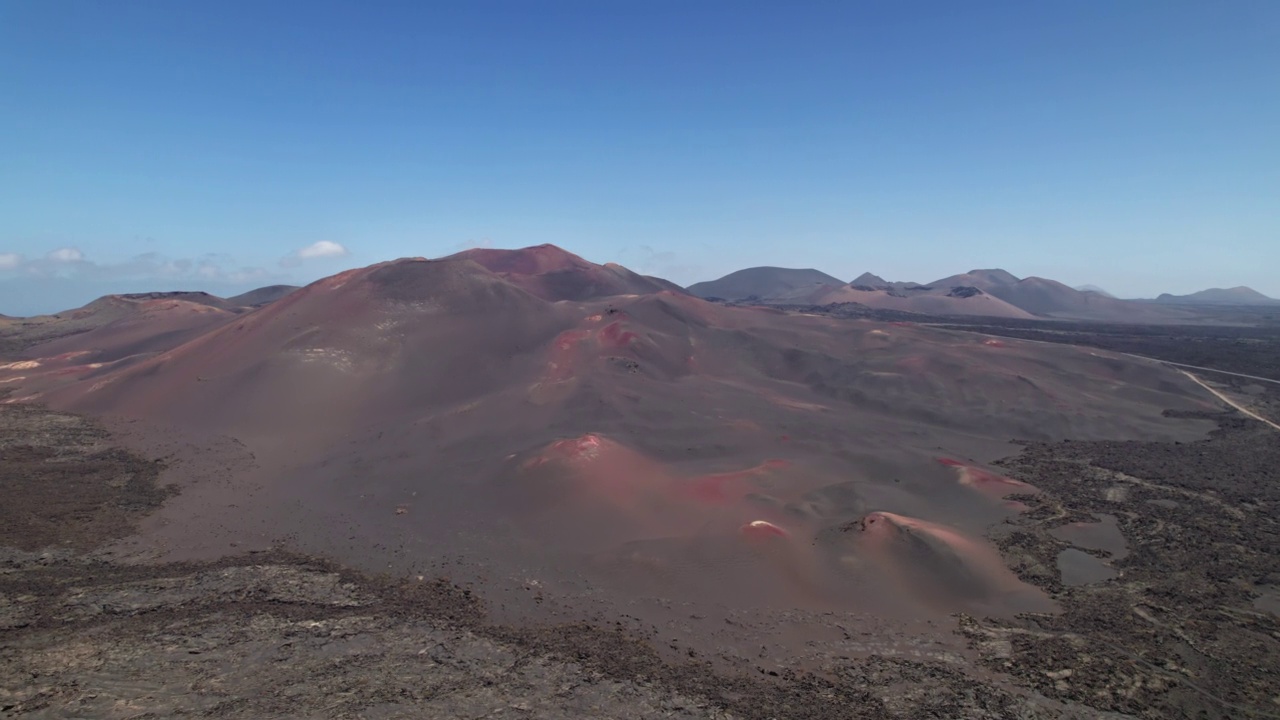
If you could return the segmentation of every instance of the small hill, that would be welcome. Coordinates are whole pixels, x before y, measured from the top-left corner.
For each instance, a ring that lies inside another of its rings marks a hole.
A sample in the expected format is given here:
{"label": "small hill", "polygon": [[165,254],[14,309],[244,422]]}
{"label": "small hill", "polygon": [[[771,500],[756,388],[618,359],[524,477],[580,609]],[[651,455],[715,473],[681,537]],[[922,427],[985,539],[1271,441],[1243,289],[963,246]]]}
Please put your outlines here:
{"label": "small hill", "polygon": [[1005,301],[972,286],[958,286],[929,291],[901,290],[890,288],[875,288],[865,285],[849,285],[837,288],[827,288],[811,296],[808,301],[817,305],[851,302],[878,309],[937,315],[954,315],[1030,319],[1034,315]]}
{"label": "small hill", "polygon": [[702,282],[689,286],[688,292],[698,297],[737,300],[752,298],[771,300],[799,300],[825,287],[841,287],[845,282],[815,269],[794,269],[764,266],[740,270],[713,281]]}
{"label": "small hill", "polygon": [[85,356],[84,362],[111,362],[130,356],[165,351],[235,317],[244,310],[216,296],[201,292],[154,292],[104,296],[82,307],[50,315],[25,318],[7,323],[0,335],[6,347],[30,356],[45,356],[77,351]]}
{"label": "small hill", "polygon": [[849,285],[860,286],[866,286],[878,288],[883,287],[887,287],[892,284],[879,276],[869,272],[864,272],[852,281]]}
{"label": "small hill", "polygon": [[235,306],[248,307],[257,307],[271,303],[284,297],[299,289],[299,286],[289,285],[272,285],[253,290],[228,298],[227,302]]}
{"label": "small hill", "polygon": [[1179,305],[1273,305],[1280,304],[1280,300],[1271,298],[1251,288],[1243,286],[1229,288],[1212,288],[1181,296],[1177,296],[1170,294],[1162,294],[1156,298],[1156,303]]}

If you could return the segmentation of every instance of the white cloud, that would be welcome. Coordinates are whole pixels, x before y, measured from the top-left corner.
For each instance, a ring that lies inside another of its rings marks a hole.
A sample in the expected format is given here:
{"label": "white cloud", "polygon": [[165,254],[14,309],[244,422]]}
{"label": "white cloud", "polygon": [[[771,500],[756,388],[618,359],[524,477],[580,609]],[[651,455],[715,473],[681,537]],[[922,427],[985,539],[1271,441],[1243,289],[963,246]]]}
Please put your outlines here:
{"label": "white cloud", "polygon": [[21,265],[23,261],[22,255],[15,253],[0,253],[0,270],[11,270],[15,269]]}
{"label": "white cloud", "polygon": [[295,252],[297,257],[304,260],[318,258],[347,256],[349,252],[344,246],[336,242],[325,240],[321,240]]}
{"label": "white cloud", "polygon": [[53,262],[68,263],[75,263],[84,261],[84,255],[79,249],[70,247],[56,249],[47,254],[47,258]]}

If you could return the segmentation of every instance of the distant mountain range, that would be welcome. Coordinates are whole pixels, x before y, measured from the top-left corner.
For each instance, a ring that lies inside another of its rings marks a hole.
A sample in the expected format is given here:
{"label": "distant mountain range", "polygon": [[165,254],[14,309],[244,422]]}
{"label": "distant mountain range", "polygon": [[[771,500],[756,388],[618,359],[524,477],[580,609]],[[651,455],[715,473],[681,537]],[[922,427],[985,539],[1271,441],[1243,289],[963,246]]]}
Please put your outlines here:
{"label": "distant mountain range", "polygon": [[1116,322],[1168,322],[1191,318],[1188,308],[1198,305],[1263,305],[1280,303],[1248,288],[1212,289],[1185,296],[1162,295],[1154,300],[1122,300],[1091,284],[1076,289],[1051,279],[1036,277],[1020,278],[1002,269],[978,269],[923,284],[912,282],[891,282],[867,271],[848,284],[818,270],[759,267],[738,271],[718,280],[698,283],[688,287],[689,292],[700,297],[737,301],[747,300],[769,304],[823,304],[854,302],[871,308],[944,315],[970,315],[1009,318],[1051,318]]}
{"label": "distant mountain range", "polygon": [[[684,288],[660,278],[638,274],[614,263],[596,265],[548,244],[519,250],[471,249],[443,259],[472,262],[538,298],[577,301],[589,298],[673,292],[709,299],[770,305],[819,305],[855,303],[869,308],[927,314],[1022,319],[1042,318],[1110,322],[1166,323],[1204,319],[1209,308],[1280,306],[1280,301],[1246,287],[1213,288],[1186,295],[1163,294],[1154,299],[1120,299],[1094,284],[1071,287],[1046,277],[1019,277],[1003,269],[976,269],[928,282],[891,281],[867,271],[848,282],[813,268],[752,267]],[[19,334],[31,341],[93,331],[110,326],[130,327],[141,319],[166,325],[177,336],[275,302],[300,289],[293,285],[272,285],[227,298],[201,292],[161,292],[109,295],[74,310],[28,318],[0,316],[0,343]],[[128,334],[111,331],[123,350],[137,351]]]}
{"label": "distant mountain range", "polygon": [[1162,294],[1153,301],[1158,303],[1176,305],[1280,305],[1280,300],[1274,299],[1248,287],[1239,286],[1232,288],[1212,288],[1189,294],[1180,296],[1169,294]]}

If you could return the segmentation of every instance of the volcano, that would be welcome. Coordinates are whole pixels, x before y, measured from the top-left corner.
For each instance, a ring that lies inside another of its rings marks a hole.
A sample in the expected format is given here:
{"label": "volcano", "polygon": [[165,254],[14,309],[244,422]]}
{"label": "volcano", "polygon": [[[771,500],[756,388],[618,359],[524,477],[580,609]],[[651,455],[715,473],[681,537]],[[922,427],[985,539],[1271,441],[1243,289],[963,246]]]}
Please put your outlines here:
{"label": "volcano", "polygon": [[[619,599],[639,588],[660,587],[683,602],[739,603],[830,610],[1012,613],[1047,607],[1045,598],[999,567],[985,528],[1025,508],[1015,498],[1035,489],[1000,477],[985,464],[1011,452],[1010,439],[1177,438],[1198,436],[1202,424],[1164,416],[1164,410],[1206,408],[1202,390],[1183,375],[1143,361],[1070,346],[1001,341],[932,327],[845,320],[710,303],[616,265],[599,265],[546,245],[522,250],[471,250],[438,260],[403,259],[337,273],[244,313],[173,299],[156,308],[154,351],[130,355],[119,318],[0,370],[11,397],[231,442],[247,460],[219,464],[215,480],[194,482],[166,506],[146,537],[169,558],[205,557],[226,551],[229,542],[281,543],[377,570],[408,569],[450,553],[512,578],[536,571],[564,582],[586,582]],[[98,353],[94,364],[67,360],[75,352]]]}

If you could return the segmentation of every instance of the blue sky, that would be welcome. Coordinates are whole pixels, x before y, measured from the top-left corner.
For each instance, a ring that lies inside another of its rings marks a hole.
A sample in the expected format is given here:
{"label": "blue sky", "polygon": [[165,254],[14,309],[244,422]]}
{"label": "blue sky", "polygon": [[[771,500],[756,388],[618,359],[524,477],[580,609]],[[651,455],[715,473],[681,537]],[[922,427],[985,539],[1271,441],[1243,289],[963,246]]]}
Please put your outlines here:
{"label": "blue sky", "polygon": [[354,3],[258,1],[108,3],[0,0],[0,313],[19,314],[68,308],[105,292],[194,287],[223,292],[279,281],[308,281],[343,268],[403,256],[441,256],[475,244],[511,248],[550,241],[597,262],[615,261],[686,284],[752,265],[812,266],[849,279],[867,269],[887,278],[926,281],[980,266],[1100,286],[1127,297],[1245,284],[1280,298],[1280,6],[1280,2],[1085,1],[1043,2],[731,2],[648,0]]}

